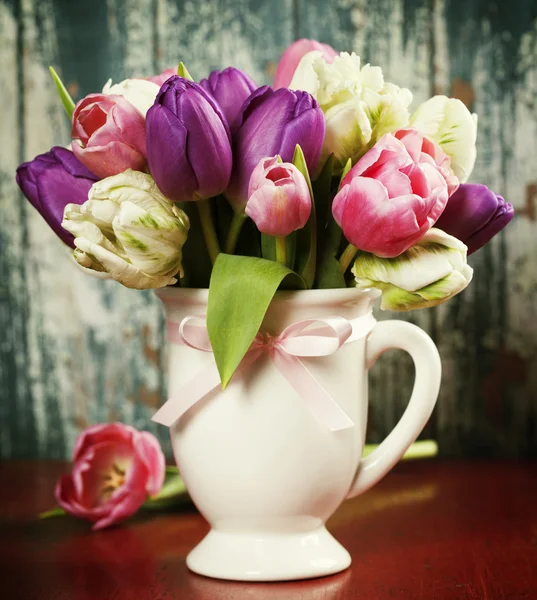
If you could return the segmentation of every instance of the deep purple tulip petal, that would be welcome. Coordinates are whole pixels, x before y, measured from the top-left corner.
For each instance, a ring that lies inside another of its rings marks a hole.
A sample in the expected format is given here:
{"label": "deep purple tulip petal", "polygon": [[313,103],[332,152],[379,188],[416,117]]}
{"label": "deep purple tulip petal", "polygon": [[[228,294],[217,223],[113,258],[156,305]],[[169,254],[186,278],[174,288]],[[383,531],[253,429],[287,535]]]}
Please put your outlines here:
{"label": "deep purple tulip petal", "polygon": [[446,207],[435,226],[464,242],[468,247],[468,253],[471,254],[480,248],[509,223],[514,214],[512,206],[485,186],[478,184],[461,184],[458,189],[449,199]]}
{"label": "deep purple tulip petal", "polygon": [[229,150],[229,142],[223,122],[206,100],[197,94],[185,93],[182,97],[182,117],[184,122],[188,124],[187,157],[198,181],[197,194],[203,198],[208,198],[219,194],[227,187],[231,171],[231,154]]}
{"label": "deep purple tulip petal", "polygon": [[188,161],[186,151],[188,132],[184,125],[169,110],[163,106],[156,104],[147,111],[146,120],[148,163],[149,169],[158,186],[166,197],[176,201],[192,200],[198,185],[196,177]]}
{"label": "deep purple tulip petal", "polygon": [[70,203],[81,204],[87,200],[89,190],[98,177],[87,169],[76,157],[71,151],[61,147],[54,147],[47,153],[38,156],[32,161],[20,165],[17,171],[16,179],[19,186],[32,205],[38,210],[49,225],[65,243],[74,248],[73,237],[65,230],[61,226],[65,206]]}
{"label": "deep purple tulip petal", "polygon": [[200,81],[200,86],[204,88],[217,102],[231,128],[244,102],[257,87],[257,86],[250,77],[240,70],[233,67],[229,67],[221,71],[213,71],[208,78]]}
{"label": "deep purple tulip petal", "polygon": [[87,200],[89,191],[94,182],[88,179],[82,178],[73,178],[68,172],[58,169],[48,169],[41,174],[38,179],[38,183],[40,191],[41,214],[49,225],[62,240],[70,246],[74,246],[73,240],[73,236],[61,226],[65,206],[71,203],[78,204],[82,204]]}
{"label": "deep purple tulip petal", "polygon": [[287,125],[284,130],[281,141],[281,152],[282,160],[287,161],[292,161],[296,145],[299,144],[303,150],[306,163],[310,172],[314,171],[318,163],[322,148],[322,143],[319,145],[319,140],[324,141],[325,133],[325,119],[321,112],[317,110],[308,109]]}

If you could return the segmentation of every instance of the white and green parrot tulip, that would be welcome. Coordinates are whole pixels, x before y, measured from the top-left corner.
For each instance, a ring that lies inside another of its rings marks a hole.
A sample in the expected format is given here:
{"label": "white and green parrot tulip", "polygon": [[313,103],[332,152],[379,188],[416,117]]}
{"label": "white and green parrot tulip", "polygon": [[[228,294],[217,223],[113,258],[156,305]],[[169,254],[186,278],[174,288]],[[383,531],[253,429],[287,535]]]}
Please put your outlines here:
{"label": "white and green parrot tulip", "polygon": [[436,142],[451,159],[451,167],[461,183],[466,182],[471,174],[476,160],[477,115],[471,113],[461,100],[440,95],[437,95],[421,104],[410,118],[410,125]]}
{"label": "white and green parrot tulip", "polygon": [[472,279],[473,270],[467,263],[467,247],[459,240],[438,229],[431,228],[418,243],[396,258],[381,258],[372,254],[360,252],[355,261],[352,271],[355,277],[356,286],[362,289],[374,287],[382,291],[381,310],[404,311],[434,306],[444,302],[465,289]]}
{"label": "white and green parrot tulip", "polygon": [[160,288],[177,282],[176,275],[182,276],[182,248],[187,238],[189,227],[189,220],[185,213],[161,193],[150,175],[129,169],[122,173],[96,182],[89,191],[88,199],[83,205],[69,204],[65,208],[62,226],[75,237],[74,259],[83,267],[96,271],[108,273],[110,277],[130,288],[139,289]]}

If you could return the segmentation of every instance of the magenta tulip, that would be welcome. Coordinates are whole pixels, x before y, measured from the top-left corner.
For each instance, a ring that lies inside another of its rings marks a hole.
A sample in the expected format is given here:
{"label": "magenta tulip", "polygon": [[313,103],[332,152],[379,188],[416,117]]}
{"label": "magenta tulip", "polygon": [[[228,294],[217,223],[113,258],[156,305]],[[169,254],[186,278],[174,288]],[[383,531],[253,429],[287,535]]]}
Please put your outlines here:
{"label": "magenta tulip", "polygon": [[254,170],[250,179],[249,188],[249,197],[246,207],[245,212],[255,223],[261,232],[271,236],[284,237],[296,230],[304,227],[310,215],[312,206],[308,185],[304,176],[292,163],[282,163],[280,157],[276,156],[272,158],[263,158]]}
{"label": "magenta tulip", "polygon": [[391,134],[385,134],[357,163],[344,178],[340,190],[333,200],[333,215],[350,244],[361,250],[386,258],[398,256],[416,243],[438,219],[448,200],[448,185],[441,169],[429,153],[418,152],[412,147],[408,150],[404,143]]}
{"label": "magenta tulip", "polygon": [[278,64],[274,81],[274,89],[278,89],[284,87],[288,87],[292,79],[296,69],[300,61],[304,55],[312,51],[320,51],[328,63],[331,63],[338,54],[330,45],[321,43],[315,40],[305,39],[300,39],[291,44],[284,52]]}
{"label": "magenta tulip", "polygon": [[139,431],[121,423],[93,425],[81,433],[76,442],[73,454],[73,473],[60,477],[55,492],[57,501],[66,512],[74,516],[94,522],[93,530],[98,530],[117,523],[134,514],[146,500],[148,496],[157,494],[163,485],[165,473],[165,459],[158,441],[150,432]]}
{"label": "magenta tulip", "polygon": [[73,116],[72,133],[73,141],[72,148],[77,158],[93,173],[101,178],[118,174],[129,168],[143,172],[146,166],[146,145],[145,122],[143,115],[127,100],[119,95],[90,94],[76,104]]}
{"label": "magenta tulip", "polygon": [[461,184],[457,191],[449,198],[446,208],[436,223],[436,227],[457,238],[467,245],[469,254],[475,252],[487,243],[513,219],[514,210],[511,204],[505,201],[503,197],[494,193],[484,185],[478,184]]}

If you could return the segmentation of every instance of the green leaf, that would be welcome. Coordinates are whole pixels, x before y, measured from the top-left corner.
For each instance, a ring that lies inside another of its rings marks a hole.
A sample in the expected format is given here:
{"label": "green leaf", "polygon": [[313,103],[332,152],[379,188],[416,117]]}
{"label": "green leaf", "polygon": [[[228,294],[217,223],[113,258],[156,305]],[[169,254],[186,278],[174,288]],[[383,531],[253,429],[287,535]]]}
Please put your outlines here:
{"label": "green leaf", "polygon": [[[432,440],[420,440],[412,444],[405,453],[402,458],[402,460],[409,460],[435,457],[438,453],[438,445],[436,441]],[[373,452],[380,444],[365,444],[362,457],[364,458]]]}
{"label": "green leaf", "polygon": [[345,288],[346,284],[344,276],[342,272],[341,266],[333,253],[327,252],[323,257],[319,264],[316,281],[316,287],[320,289],[330,289]]}
{"label": "green leaf", "polygon": [[45,519],[62,516],[66,515],[66,512],[60,507],[56,507],[52,509],[41,513],[38,516],[39,519]]}
{"label": "green leaf", "polygon": [[183,287],[200,288],[208,288],[212,266],[201,230],[201,226],[199,214],[194,202],[177,203],[190,219],[190,228],[188,237],[182,249],[182,262],[185,273],[185,278],[180,282]]}
{"label": "green leaf", "polygon": [[207,327],[223,388],[225,388],[245,355],[259,330],[266,312],[275,293],[284,279],[289,277],[296,289],[305,287],[303,280],[289,269],[275,262],[255,257],[238,256],[221,253],[214,264],[210,283],[207,316]]}
{"label": "green leaf", "polygon": [[341,175],[340,182],[340,184],[338,188],[339,190],[341,187],[341,185],[344,179],[352,167],[352,160],[349,158],[345,166]]}
{"label": "green leaf", "polygon": [[178,66],[177,72],[179,76],[190,81],[193,81],[193,79],[183,62],[180,62]]}
{"label": "green leaf", "polygon": [[300,145],[297,144],[295,150],[293,158],[293,163],[298,170],[303,174],[307,182],[310,193],[312,203],[312,207],[310,217],[304,228],[300,229],[297,234],[296,269],[304,281],[308,289],[313,287],[315,276],[315,271],[317,259],[317,245],[316,216],[315,199],[304,155]]}
{"label": "green leaf", "polygon": [[66,88],[58,75],[52,66],[49,66],[49,70],[51,74],[63,105],[68,117],[71,121],[75,105],[75,104]]}

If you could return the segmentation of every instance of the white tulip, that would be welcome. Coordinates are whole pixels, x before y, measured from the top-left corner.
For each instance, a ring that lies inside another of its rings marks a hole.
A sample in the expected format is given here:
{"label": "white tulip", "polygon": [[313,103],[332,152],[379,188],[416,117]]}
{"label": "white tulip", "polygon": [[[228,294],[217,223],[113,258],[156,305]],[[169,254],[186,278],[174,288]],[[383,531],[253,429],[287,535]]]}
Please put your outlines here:
{"label": "white tulip", "polygon": [[409,124],[438,143],[451,160],[451,166],[455,174],[461,182],[466,182],[471,174],[475,163],[476,155],[477,115],[470,112],[463,102],[458,99],[438,95],[421,104],[411,117]]}
{"label": "white tulip", "polygon": [[123,173],[96,182],[89,191],[88,199],[83,205],[69,204],[65,208],[62,226],[75,237],[75,247],[74,258],[81,266],[95,271],[108,273],[111,277],[127,287],[137,289],[160,288],[177,282],[175,275],[182,275],[182,248],[187,238],[189,223],[187,215],[160,192],[150,175],[128,169]]}
{"label": "white tulip", "polygon": [[378,67],[367,65],[361,67],[360,57],[355,54],[342,53],[334,59],[333,63],[327,63],[321,52],[314,51],[305,55],[300,62],[291,81],[290,88],[309,92],[318,102],[326,117],[326,136],[323,148],[323,158],[327,158],[331,153],[335,155],[335,171],[340,172],[350,157],[354,163],[386,133],[391,133],[408,125],[409,119],[408,107],[413,99],[409,90],[384,81],[382,70]]}
{"label": "white tulip", "polygon": [[117,84],[113,84],[110,78],[103,88],[102,93],[107,95],[114,94],[123,96],[141,112],[145,116],[148,110],[154,103],[156,97],[160,89],[158,85],[150,81],[139,79],[127,79]]}
{"label": "white tulip", "polygon": [[382,290],[381,309],[400,311],[434,306],[444,302],[466,288],[472,279],[473,271],[466,261],[468,248],[459,240],[438,229],[431,228],[417,244],[399,256],[392,258],[381,258],[371,254],[360,252],[355,261],[352,271],[355,276],[356,286],[362,289],[374,287]]}

